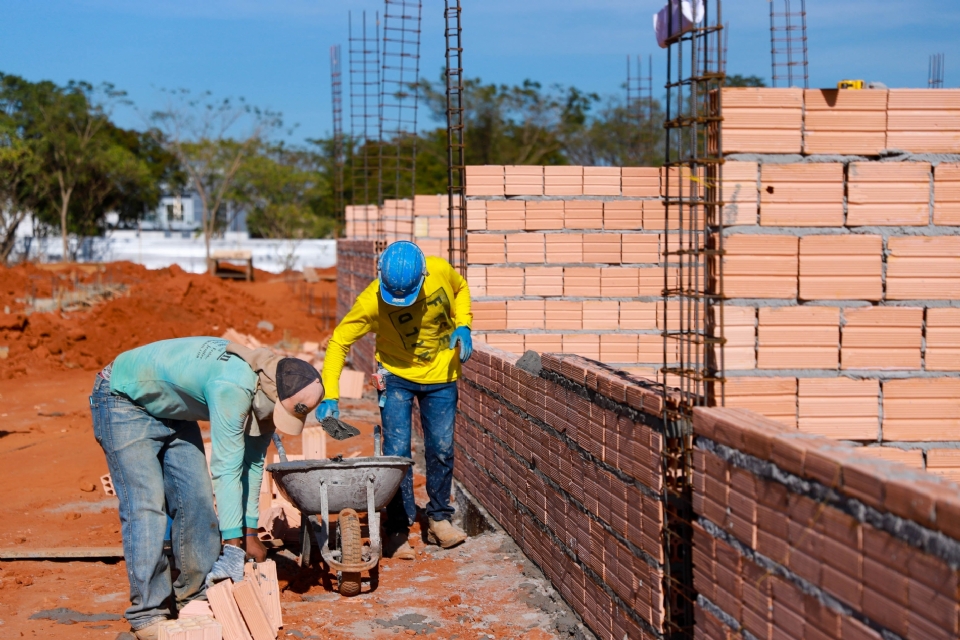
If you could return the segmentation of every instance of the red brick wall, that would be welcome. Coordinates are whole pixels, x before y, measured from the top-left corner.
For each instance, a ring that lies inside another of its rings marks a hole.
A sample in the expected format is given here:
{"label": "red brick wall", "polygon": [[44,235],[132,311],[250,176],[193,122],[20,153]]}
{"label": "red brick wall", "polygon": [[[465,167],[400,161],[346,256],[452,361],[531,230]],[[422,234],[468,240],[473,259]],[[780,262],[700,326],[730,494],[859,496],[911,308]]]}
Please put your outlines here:
{"label": "red brick wall", "polygon": [[[353,305],[356,298],[376,277],[376,263],[377,259],[376,244],[373,240],[360,240],[338,239],[337,247],[337,322],[341,320]],[[350,357],[354,368],[369,374],[375,372],[375,338],[373,334],[369,334],[352,346]]]}
{"label": "red brick wall", "polygon": [[960,487],[939,477],[892,462],[864,456],[863,449],[795,431],[742,409],[697,409],[694,422],[694,585],[699,594],[696,638],[729,638],[747,631],[753,638],[864,639],[895,638],[954,639],[958,636],[960,545]]}
{"label": "red brick wall", "polygon": [[652,638],[663,631],[663,554],[661,536],[664,521],[659,468],[663,439],[659,429],[662,397],[648,382],[575,356],[544,354],[542,376],[536,377],[514,366],[518,356],[479,344],[472,359],[464,366],[456,428],[456,476],[547,575],[564,598],[600,638]]}

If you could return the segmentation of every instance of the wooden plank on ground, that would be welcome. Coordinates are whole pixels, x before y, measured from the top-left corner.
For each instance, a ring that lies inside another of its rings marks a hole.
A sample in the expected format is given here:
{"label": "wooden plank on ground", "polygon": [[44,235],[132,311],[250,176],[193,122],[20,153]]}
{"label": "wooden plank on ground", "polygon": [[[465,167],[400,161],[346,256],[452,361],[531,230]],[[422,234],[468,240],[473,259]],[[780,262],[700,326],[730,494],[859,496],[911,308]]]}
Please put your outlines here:
{"label": "wooden plank on ground", "polygon": [[86,560],[122,559],[124,555],[122,546],[112,546],[110,547],[75,547],[26,549],[20,548],[6,548],[0,549],[0,560]]}

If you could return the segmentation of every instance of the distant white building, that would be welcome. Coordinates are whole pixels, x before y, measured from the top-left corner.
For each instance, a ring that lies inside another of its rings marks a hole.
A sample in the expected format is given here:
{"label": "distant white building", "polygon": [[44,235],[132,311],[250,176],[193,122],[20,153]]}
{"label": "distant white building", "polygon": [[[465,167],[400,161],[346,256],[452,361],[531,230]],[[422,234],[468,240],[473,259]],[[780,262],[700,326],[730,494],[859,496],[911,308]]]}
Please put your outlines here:
{"label": "distant white building", "polygon": [[[192,188],[180,193],[168,193],[163,195],[157,209],[145,215],[138,228],[144,232],[162,231],[165,237],[174,237],[179,234],[183,237],[190,237],[201,231],[202,223],[202,202],[198,194]],[[246,210],[227,210],[228,225],[224,232],[231,234],[247,233]]]}

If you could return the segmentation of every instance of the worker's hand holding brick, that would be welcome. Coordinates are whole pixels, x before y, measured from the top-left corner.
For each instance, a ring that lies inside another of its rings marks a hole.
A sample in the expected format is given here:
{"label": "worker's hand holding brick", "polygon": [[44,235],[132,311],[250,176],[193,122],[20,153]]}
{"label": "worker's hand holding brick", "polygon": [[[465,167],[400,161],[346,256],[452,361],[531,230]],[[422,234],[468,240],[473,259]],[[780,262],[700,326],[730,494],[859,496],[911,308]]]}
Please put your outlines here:
{"label": "worker's hand holding brick", "polygon": [[460,345],[460,362],[467,362],[471,356],[473,351],[471,332],[469,327],[465,326],[459,326],[452,334],[450,340],[450,349],[455,349],[458,342]]}

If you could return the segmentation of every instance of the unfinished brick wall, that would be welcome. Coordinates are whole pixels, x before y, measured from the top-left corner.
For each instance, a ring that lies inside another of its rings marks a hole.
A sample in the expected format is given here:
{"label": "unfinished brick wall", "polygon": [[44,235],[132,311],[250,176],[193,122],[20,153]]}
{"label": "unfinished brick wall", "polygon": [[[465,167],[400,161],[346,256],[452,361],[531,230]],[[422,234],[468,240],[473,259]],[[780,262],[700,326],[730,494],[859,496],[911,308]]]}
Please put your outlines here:
{"label": "unfinished brick wall", "polygon": [[789,638],[862,640],[883,638],[956,639],[960,630],[960,486],[939,477],[899,464],[862,455],[865,449],[802,433],[744,410],[698,409],[695,414],[694,483],[694,586],[699,593],[696,638]]}
{"label": "unfinished brick wall", "polygon": [[869,90],[725,89],[723,95],[724,135],[724,198],[730,203],[725,212],[724,267],[726,370],[725,406],[748,408],[806,432],[875,445],[866,452],[960,478],[953,447],[960,438],[960,277],[960,154],[960,139],[960,90]]}
{"label": "unfinished brick wall", "polygon": [[[378,253],[374,240],[338,239],[337,244],[337,318],[338,324],[352,307],[357,297],[376,277],[376,264]],[[376,369],[375,354],[375,338],[373,334],[368,334],[352,346],[350,357],[354,368],[369,374],[374,373]]]}
{"label": "unfinished brick wall", "polygon": [[498,166],[467,167],[468,246],[468,277],[474,296],[474,327],[478,339],[515,354],[527,351],[572,353],[654,377],[663,360],[663,344],[657,319],[664,279],[661,259],[665,220],[660,197],[660,176],[657,168]]}
{"label": "unfinished brick wall", "polygon": [[417,195],[414,199],[386,200],[379,212],[375,205],[350,205],[345,208],[345,238],[375,240],[379,238],[378,225],[384,241],[388,243],[398,240],[412,240],[428,255],[448,258],[449,234],[448,196],[444,195]]}
{"label": "unfinished brick wall", "polygon": [[665,513],[661,499],[662,396],[649,382],[577,357],[545,353],[540,377],[516,367],[517,356],[481,343],[463,370],[455,436],[457,477],[553,582],[558,591],[600,638],[654,638],[663,632],[663,550],[661,537]]}

